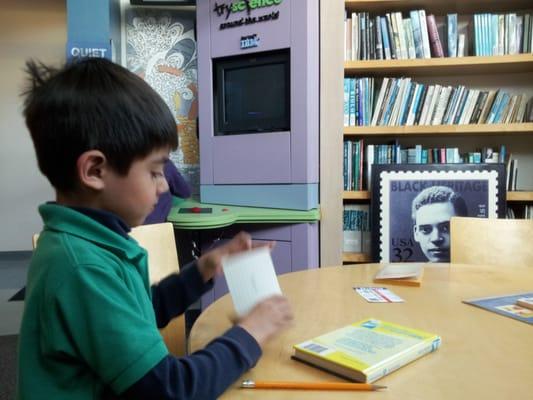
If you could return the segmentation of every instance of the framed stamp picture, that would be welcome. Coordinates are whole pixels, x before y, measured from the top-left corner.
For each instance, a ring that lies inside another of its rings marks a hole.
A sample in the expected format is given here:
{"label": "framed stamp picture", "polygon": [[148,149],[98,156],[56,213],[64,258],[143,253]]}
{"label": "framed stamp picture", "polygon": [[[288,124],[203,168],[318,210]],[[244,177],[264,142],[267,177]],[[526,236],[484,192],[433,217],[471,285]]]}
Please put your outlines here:
{"label": "framed stamp picture", "polygon": [[373,166],[372,177],[372,256],[375,261],[384,262],[450,262],[450,242],[449,221],[452,216],[463,216],[485,218],[505,217],[505,164],[388,164]]}

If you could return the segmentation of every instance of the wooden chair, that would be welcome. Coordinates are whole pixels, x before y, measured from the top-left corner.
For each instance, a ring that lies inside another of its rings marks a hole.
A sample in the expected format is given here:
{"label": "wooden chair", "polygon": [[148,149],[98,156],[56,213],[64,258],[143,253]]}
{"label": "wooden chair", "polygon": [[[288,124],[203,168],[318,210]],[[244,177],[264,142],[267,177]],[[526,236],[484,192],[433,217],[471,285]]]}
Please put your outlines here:
{"label": "wooden chair", "polygon": [[458,217],[453,217],[450,222],[451,250],[451,263],[488,264],[506,266],[533,266],[533,247],[530,242],[533,235],[533,220],[480,218]]}
{"label": "wooden chair", "polygon": [[[150,285],[156,283],[168,275],[179,271],[178,255],[177,254],[172,223],[161,223],[157,224],[139,226],[132,229],[130,234],[141,246],[147,250],[148,256]],[[164,328],[160,330],[169,352],[177,356],[182,356],[186,354],[185,333],[185,321],[184,314],[173,320]],[[33,249],[37,246],[39,234],[34,234],[32,238]]]}
{"label": "wooden chair", "polygon": [[[130,233],[133,238],[138,241],[141,246],[147,250],[148,256],[150,284],[153,284],[158,282],[169,274],[179,272],[179,265],[173,227],[172,223],[160,223],[158,224],[144,225],[133,228]],[[169,351],[171,353],[177,356],[182,356],[186,354],[185,333],[185,321],[184,314],[172,320],[165,328],[160,330]]]}

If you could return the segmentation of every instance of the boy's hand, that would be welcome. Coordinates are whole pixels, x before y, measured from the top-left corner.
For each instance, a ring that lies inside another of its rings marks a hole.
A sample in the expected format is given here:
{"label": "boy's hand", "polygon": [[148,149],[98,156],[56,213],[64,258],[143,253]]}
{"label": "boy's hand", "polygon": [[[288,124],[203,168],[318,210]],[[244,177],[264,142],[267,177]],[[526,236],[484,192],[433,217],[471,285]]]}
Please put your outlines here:
{"label": "boy's hand", "polygon": [[262,348],[268,340],[290,324],[293,319],[293,314],[288,300],[283,296],[276,295],[268,298],[256,304],[252,310],[238,322],[238,325],[250,333]]}
{"label": "boy's hand", "polygon": [[[231,254],[249,250],[253,247],[258,247],[254,245],[253,246],[251,236],[247,233],[241,232],[228,242],[202,255],[198,260],[198,267],[205,283],[211,279],[216,275],[222,273],[222,266],[221,261],[223,257]],[[272,248],[274,244],[271,242],[266,245]],[[263,243],[259,246],[266,246]]]}

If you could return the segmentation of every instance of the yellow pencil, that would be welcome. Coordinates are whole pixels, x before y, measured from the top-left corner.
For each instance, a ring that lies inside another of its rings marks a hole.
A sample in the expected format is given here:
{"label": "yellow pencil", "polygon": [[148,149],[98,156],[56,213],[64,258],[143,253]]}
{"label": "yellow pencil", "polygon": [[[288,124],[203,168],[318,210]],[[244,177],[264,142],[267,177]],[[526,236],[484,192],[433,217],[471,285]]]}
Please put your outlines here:
{"label": "yellow pencil", "polygon": [[361,383],[330,382],[307,382],[285,381],[262,381],[244,380],[241,384],[241,388],[250,389],[281,389],[290,390],[288,389],[297,390],[347,390],[345,391],[355,390],[372,391],[387,388],[385,386]]}

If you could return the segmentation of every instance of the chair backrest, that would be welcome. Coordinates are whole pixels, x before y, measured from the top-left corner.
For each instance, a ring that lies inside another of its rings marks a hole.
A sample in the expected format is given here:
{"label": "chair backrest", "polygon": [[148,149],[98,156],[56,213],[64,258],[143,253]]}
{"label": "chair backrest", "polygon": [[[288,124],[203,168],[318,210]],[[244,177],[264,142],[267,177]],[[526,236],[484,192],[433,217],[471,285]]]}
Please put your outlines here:
{"label": "chair backrest", "polygon": [[450,221],[451,253],[451,262],[456,263],[481,264],[488,264],[506,266],[533,266],[533,248],[531,241],[533,234],[533,220],[454,217]]}
{"label": "chair backrest", "polygon": [[[148,254],[149,276],[151,284],[157,283],[162,279],[170,274],[179,272],[179,265],[173,227],[172,223],[157,223],[159,224],[142,225],[131,229],[130,234],[142,247],[146,249]],[[173,320],[164,328],[160,330],[169,352],[177,356],[182,356],[186,354],[185,328],[185,321],[184,314]]]}
{"label": "chair backrest", "polygon": [[[136,227],[131,230],[130,235],[146,250],[148,254],[149,276],[151,284],[157,283],[162,279],[170,274],[179,272],[179,264],[174,235],[173,227],[171,223],[160,223],[158,224],[144,225]],[[169,352],[177,356],[182,356],[186,354],[185,333],[185,320],[184,315],[174,319],[164,328],[160,330]],[[39,234],[34,234],[32,238],[33,249],[37,246]]]}
{"label": "chair backrest", "polygon": [[168,275],[179,271],[179,264],[174,235],[173,227],[171,223],[157,223],[159,224],[142,225],[131,229],[130,235],[147,251],[148,257],[150,284],[155,284]]}

